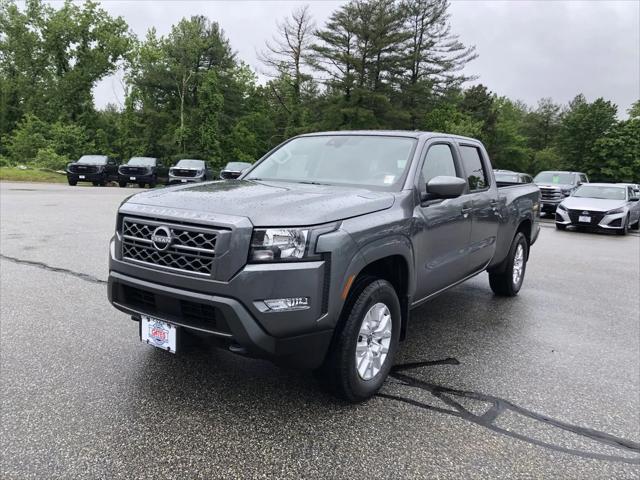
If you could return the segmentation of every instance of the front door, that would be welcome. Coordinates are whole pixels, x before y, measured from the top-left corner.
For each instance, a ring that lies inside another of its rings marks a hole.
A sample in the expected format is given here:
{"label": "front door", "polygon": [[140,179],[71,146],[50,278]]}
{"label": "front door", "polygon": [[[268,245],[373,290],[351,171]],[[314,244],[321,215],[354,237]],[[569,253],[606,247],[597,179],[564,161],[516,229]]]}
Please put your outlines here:
{"label": "front door", "polygon": [[[440,200],[428,200],[422,202],[414,208],[414,224],[413,235],[415,251],[416,273],[416,288],[415,301],[419,301],[449,286],[469,274],[467,252],[471,229],[472,200],[465,194],[457,198]],[[426,192],[426,183],[435,176],[454,176],[464,178],[456,150],[450,142],[436,139],[428,147],[418,178],[416,187],[420,193]]]}

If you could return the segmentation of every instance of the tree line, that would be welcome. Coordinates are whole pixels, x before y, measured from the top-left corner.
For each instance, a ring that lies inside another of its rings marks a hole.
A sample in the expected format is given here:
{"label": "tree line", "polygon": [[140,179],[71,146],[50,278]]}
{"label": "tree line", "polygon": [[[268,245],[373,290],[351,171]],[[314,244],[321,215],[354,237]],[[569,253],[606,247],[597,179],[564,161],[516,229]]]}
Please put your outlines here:
{"label": "tree line", "polygon": [[[40,0],[28,0],[19,6],[14,0],[0,0],[0,165],[21,163],[56,169],[86,153],[108,154],[124,160],[132,156],[155,156],[171,161],[181,158],[204,158],[216,169],[233,160],[254,161],[288,137],[310,131],[356,129],[404,129],[446,132],[478,138],[484,142],[495,167],[533,173],[550,168],[586,171],[594,180],[640,181],[640,102],[634,103],[626,120],[618,120],[618,106],[601,97],[590,102],[580,93],[566,106],[544,97],[533,107],[494,92],[465,73],[465,66],[477,57],[476,47],[464,45],[450,28],[447,0],[352,0],[334,11],[324,25],[317,25],[308,6],[292,11],[275,25],[273,37],[265,42],[260,58],[267,81],[259,82],[257,74],[238,57],[219,23],[200,15],[182,19],[164,36],[151,29],[143,39],[135,37],[122,17],[114,18],[90,0],[81,5],[67,1],[57,8]],[[92,91],[98,81],[120,69],[124,71],[124,104],[96,109]]]}

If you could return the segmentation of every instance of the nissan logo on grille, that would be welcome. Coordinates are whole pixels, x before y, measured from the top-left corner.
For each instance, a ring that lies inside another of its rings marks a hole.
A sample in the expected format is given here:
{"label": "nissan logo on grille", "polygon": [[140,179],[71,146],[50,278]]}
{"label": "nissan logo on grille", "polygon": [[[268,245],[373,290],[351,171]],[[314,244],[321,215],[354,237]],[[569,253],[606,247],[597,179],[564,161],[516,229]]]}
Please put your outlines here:
{"label": "nissan logo on grille", "polygon": [[165,226],[158,226],[153,232],[151,238],[153,246],[159,251],[163,251],[167,250],[170,246],[172,242],[173,238],[171,232],[169,228]]}

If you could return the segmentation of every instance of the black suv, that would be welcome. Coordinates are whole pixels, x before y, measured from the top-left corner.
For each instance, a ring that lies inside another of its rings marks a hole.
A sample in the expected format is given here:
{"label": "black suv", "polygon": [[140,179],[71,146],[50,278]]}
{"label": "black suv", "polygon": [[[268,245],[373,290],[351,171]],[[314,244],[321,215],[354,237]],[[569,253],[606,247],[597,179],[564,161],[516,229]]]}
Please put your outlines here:
{"label": "black suv", "polygon": [[120,187],[125,187],[130,183],[138,184],[139,188],[144,188],[146,184],[151,188],[155,187],[158,182],[158,178],[161,177],[161,167],[157,158],[149,157],[132,157],[126,164],[122,165],[118,168],[118,182]]}
{"label": "black suv", "polygon": [[168,184],[182,183],[201,182],[214,179],[211,171],[204,160],[194,159],[182,159],[174,166],[169,169]]}
{"label": "black suv", "polygon": [[69,185],[74,186],[79,182],[92,182],[94,186],[104,186],[108,181],[117,180],[117,170],[118,168],[116,160],[105,155],[83,155],[78,161],[67,165],[67,177]]}

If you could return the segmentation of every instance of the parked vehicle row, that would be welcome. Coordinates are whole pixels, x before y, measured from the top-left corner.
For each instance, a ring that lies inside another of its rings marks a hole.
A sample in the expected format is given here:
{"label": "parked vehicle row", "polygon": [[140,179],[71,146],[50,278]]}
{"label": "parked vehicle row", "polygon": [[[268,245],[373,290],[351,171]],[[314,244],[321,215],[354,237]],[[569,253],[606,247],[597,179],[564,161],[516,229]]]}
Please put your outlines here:
{"label": "parked vehicle row", "polygon": [[[104,155],[84,155],[76,162],[68,164],[66,171],[69,185],[75,186],[79,182],[89,182],[96,186],[105,186],[107,182],[114,181],[124,188],[131,184],[135,184],[142,188],[146,186],[153,188],[160,183],[167,185],[208,181],[214,179],[214,175],[206,161],[198,159],[181,159],[173,166],[167,169],[156,157],[132,157],[126,163],[118,166],[116,160]],[[231,179],[238,178],[252,164],[245,162],[231,162],[220,172],[219,179]]]}
{"label": "parked vehicle row", "polygon": [[534,181],[541,191],[541,212],[546,213],[554,213],[559,204],[582,184],[589,183],[589,180],[586,174],[581,172],[561,171],[544,171],[537,174]]}

